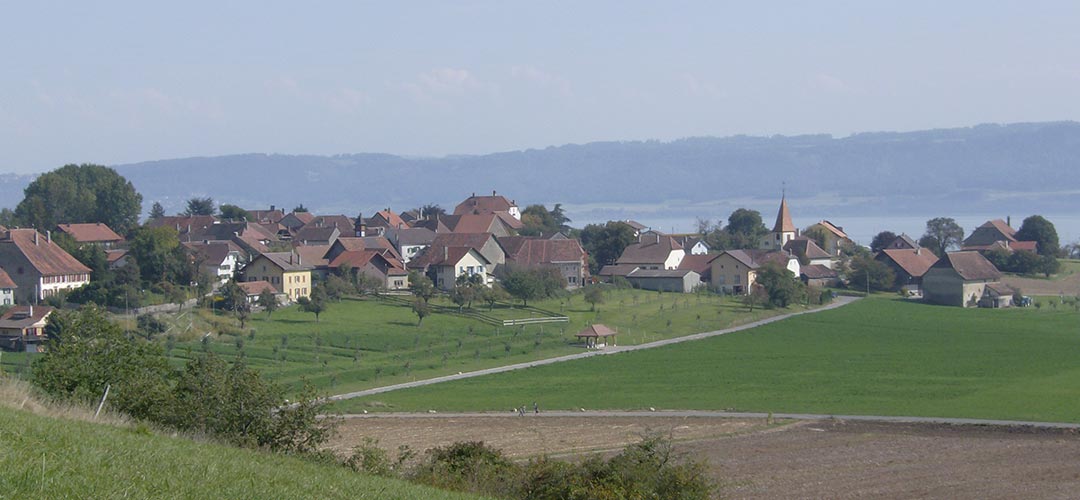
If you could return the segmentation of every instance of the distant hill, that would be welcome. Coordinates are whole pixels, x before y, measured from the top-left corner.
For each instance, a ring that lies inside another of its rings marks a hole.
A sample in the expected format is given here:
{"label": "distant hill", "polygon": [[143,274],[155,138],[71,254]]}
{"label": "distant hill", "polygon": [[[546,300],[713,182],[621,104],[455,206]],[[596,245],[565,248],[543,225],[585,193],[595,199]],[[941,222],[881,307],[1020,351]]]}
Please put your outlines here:
{"label": "distant hill", "polygon": [[[1054,122],[993,125],[899,133],[865,133],[837,139],[827,135],[755,137],[691,138],[674,141],[601,142],[471,156],[413,158],[382,154],[356,154],[332,156],[250,154],[155,161],[115,166],[144,194],[146,211],[153,201],[161,201],[170,213],[181,209],[184,200],[197,194],[251,208],[304,205],[317,212],[355,214],[389,206],[399,210],[434,202],[450,208],[471,193],[497,190],[521,204],[562,202],[576,221],[660,213],[672,217],[724,217],[738,205],[772,211],[784,183],[789,196],[802,210],[843,215],[859,214],[1004,213],[1015,205],[1024,213],[1071,212],[1080,199],[1080,122]],[[7,190],[16,181],[0,182],[0,188],[12,207],[22,196]]]}

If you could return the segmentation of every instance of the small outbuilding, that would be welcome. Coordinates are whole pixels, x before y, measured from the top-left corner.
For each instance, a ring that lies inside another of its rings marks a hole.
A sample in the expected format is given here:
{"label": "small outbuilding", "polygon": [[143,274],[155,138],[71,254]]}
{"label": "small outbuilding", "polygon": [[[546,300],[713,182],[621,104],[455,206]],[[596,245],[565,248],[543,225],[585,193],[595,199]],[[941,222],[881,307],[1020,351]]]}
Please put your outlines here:
{"label": "small outbuilding", "polygon": [[617,331],[613,330],[605,325],[601,324],[591,325],[574,336],[583,341],[584,346],[588,349],[597,349],[606,347],[609,339],[612,346],[616,346],[616,341]]}

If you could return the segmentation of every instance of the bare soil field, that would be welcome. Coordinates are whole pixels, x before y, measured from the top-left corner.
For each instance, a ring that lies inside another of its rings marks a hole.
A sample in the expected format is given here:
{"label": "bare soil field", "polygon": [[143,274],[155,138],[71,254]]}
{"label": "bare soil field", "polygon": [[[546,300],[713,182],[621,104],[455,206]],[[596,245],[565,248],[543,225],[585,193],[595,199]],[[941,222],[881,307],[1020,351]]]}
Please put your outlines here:
{"label": "bare soil field", "polygon": [[1054,280],[1020,277],[1022,276],[1008,275],[1003,276],[1002,282],[1015,288],[1019,288],[1026,295],[1039,295],[1050,296],[1057,295],[1080,296],[1080,273],[1074,273],[1063,278]]}
{"label": "bare soil field", "polygon": [[527,417],[494,416],[470,417],[348,418],[342,424],[332,449],[343,454],[367,437],[378,438],[382,447],[391,451],[404,444],[418,451],[459,441],[482,440],[519,459],[545,454],[567,458],[592,452],[610,452],[636,441],[647,431],[669,433],[677,444],[676,450],[698,460],[707,459],[712,476],[721,486],[721,498],[1075,498],[1080,488],[1080,437],[1074,431],[990,426],[861,422],[833,420],[765,423],[764,419],[742,419],[703,417]]}

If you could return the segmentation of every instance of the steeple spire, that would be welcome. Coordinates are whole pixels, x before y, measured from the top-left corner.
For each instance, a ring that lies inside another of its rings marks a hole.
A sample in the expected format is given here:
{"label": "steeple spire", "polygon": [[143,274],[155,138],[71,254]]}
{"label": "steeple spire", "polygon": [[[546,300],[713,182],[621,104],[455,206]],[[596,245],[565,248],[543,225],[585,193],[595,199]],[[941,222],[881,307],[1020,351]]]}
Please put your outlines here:
{"label": "steeple spire", "polygon": [[788,207],[786,203],[786,192],[782,195],[782,199],[775,224],[773,229],[773,233],[797,232],[792,221]]}

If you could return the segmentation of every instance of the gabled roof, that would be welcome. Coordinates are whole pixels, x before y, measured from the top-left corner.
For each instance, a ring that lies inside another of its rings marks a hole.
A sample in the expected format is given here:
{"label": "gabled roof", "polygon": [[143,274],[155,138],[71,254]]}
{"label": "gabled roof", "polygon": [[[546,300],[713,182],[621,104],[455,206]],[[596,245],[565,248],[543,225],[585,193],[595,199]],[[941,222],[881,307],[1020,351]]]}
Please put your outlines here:
{"label": "gabled roof", "polygon": [[0,267],[0,289],[12,289],[17,288],[17,285],[4,270]]}
{"label": "gabled roof", "polygon": [[785,251],[781,251],[758,249],[738,249],[736,250],[728,250],[723,252],[717,256],[727,254],[744,265],[751,269],[755,269],[769,262],[774,262],[786,267],[789,261],[797,258]]}
{"label": "gabled roof", "polygon": [[691,273],[697,274],[700,278],[700,273],[689,269],[675,269],[671,270],[665,269],[644,269],[638,268],[627,275],[627,278],[682,278]]}
{"label": "gabled roof", "polygon": [[789,232],[796,232],[795,226],[792,222],[790,213],[786,201],[786,197],[782,197],[782,199],[773,230],[774,233]]}
{"label": "gabled roof", "polygon": [[515,228],[503,218],[495,214],[467,214],[465,215],[457,215],[442,217],[440,219],[452,232],[465,233],[480,233],[491,232],[498,224],[502,224],[513,230]]}
{"label": "gabled roof", "polygon": [[639,222],[632,220],[626,219],[628,220],[620,221],[637,231],[641,231],[647,229],[647,226]]}
{"label": "gabled roof", "polygon": [[507,261],[520,265],[531,266],[560,263],[580,263],[585,259],[586,253],[577,240],[567,239],[561,240],[526,239],[521,241],[513,253],[507,251]]}
{"label": "gabled roof", "polygon": [[891,249],[917,249],[921,247],[916,241],[905,233],[902,233],[885,247]]}
{"label": "gabled roof", "polygon": [[272,293],[277,294],[278,290],[270,283],[264,280],[256,280],[258,281],[241,282],[237,282],[237,285],[243,290],[246,295],[251,296],[260,295],[264,290],[268,290]]}
{"label": "gabled roof", "polygon": [[13,306],[0,317],[0,328],[15,329],[24,329],[41,322],[50,314],[54,311],[54,308],[49,306]]}
{"label": "gabled roof", "polygon": [[320,228],[323,227],[337,227],[342,234],[352,234],[355,230],[355,220],[345,215],[326,215],[324,216],[316,216],[310,221],[305,224],[301,229],[312,227]]}
{"label": "gabled roof", "polygon": [[832,269],[820,264],[813,264],[800,267],[800,274],[807,279],[833,279],[838,277],[838,273]]}
{"label": "gabled roof", "polygon": [[618,264],[662,264],[666,262],[672,251],[684,249],[671,235],[663,235],[657,232],[649,232],[641,234],[639,241],[626,247],[616,262]]}
{"label": "gabled roof", "polygon": [[844,239],[848,238],[848,235],[843,231],[842,227],[837,226],[827,220],[822,220],[815,225],[819,225],[839,238]]}
{"label": "gabled roof", "polygon": [[106,250],[106,259],[109,264],[113,264],[129,254],[129,251],[126,249],[115,249],[111,250]]}
{"label": "gabled roof", "polygon": [[456,206],[453,213],[454,215],[477,214],[491,214],[497,212],[509,212],[510,208],[516,206],[512,201],[508,200],[502,195],[498,195],[493,191],[492,196],[478,196],[474,193],[468,198]]}
{"label": "gabled roof", "polygon": [[304,261],[302,257],[292,252],[267,252],[260,255],[284,271],[304,271],[311,270],[313,266]]}
{"label": "gabled roof", "polygon": [[327,266],[329,262],[325,257],[332,245],[328,244],[323,245],[303,245],[295,247],[293,251],[300,255],[302,263],[318,268]]}
{"label": "gabled roof", "polygon": [[106,225],[102,223],[78,223],[74,224],[58,224],[59,231],[68,234],[77,242],[82,243],[105,242],[115,242],[122,241],[123,238]]}
{"label": "gabled roof", "polygon": [[[379,211],[369,220],[369,224],[375,222],[377,223],[371,225],[380,225],[389,228],[401,228],[408,227],[408,224],[399,215],[387,208]],[[376,217],[378,217],[379,221],[375,221]]]}
{"label": "gabled roof", "polygon": [[950,252],[943,258],[933,265],[932,268],[950,268],[957,272],[964,280],[974,281],[975,280],[995,280],[1000,279],[1001,274],[997,268],[979,252],[969,251],[960,251],[956,252]]}
{"label": "gabled roof", "polygon": [[188,248],[207,265],[221,265],[228,257],[231,252],[241,252],[241,249],[234,243],[223,241],[208,242],[210,243],[196,242],[182,243]]}
{"label": "gabled roof", "polygon": [[404,228],[391,228],[386,230],[385,237],[390,241],[400,246],[429,245],[435,240],[436,233],[428,228],[420,227],[406,227]]}
{"label": "gabled roof", "polygon": [[811,260],[831,258],[831,255],[820,247],[816,242],[806,237],[800,236],[788,241],[782,249],[796,253],[801,253]]}
{"label": "gabled roof", "polygon": [[685,269],[692,270],[703,275],[711,269],[711,263],[721,254],[698,254],[700,255],[687,254],[680,263],[678,269]]}
{"label": "gabled roof", "polygon": [[887,259],[892,261],[909,275],[913,277],[921,277],[938,261],[938,257],[931,251],[924,249],[883,249],[877,256],[878,260]]}
{"label": "gabled roof", "polygon": [[275,224],[282,219],[285,215],[282,209],[273,208],[268,210],[246,210],[251,218],[251,222],[262,223],[273,223]]}
{"label": "gabled roof", "polygon": [[598,273],[598,276],[621,276],[625,277],[640,267],[636,265],[629,264],[617,265],[607,265],[602,267]]}
{"label": "gabled roof", "polygon": [[7,244],[14,245],[17,249],[42,276],[49,276],[72,274],[90,274],[91,270],[65,251],[61,247],[33,229],[12,229],[7,232],[7,239],[0,240],[0,244]]}
{"label": "gabled roof", "polygon": [[473,247],[449,247],[432,245],[419,255],[411,260],[408,265],[411,269],[421,269],[430,266],[451,266],[455,265],[463,259],[465,255],[474,252],[484,265],[492,263]]}
{"label": "gabled roof", "polygon": [[575,337],[604,337],[616,335],[616,331],[602,324],[595,324],[587,327],[575,335]]}
{"label": "gabled roof", "polygon": [[298,230],[293,237],[293,240],[298,242],[311,241],[330,241],[342,233],[337,227],[332,225],[328,226],[315,226],[308,224]]}
{"label": "gabled roof", "polygon": [[159,227],[172,227],[181,233],[185,233],[189,231],[206,227],[213,225],[219,221],[216,216],[163,216],[157,218],[151,219],[146,222],[146,226],[154,228]]}
{"label": "gabled roof", "polygon": [[365,266],[374,258],[381,258],[379,252],[372,250],[351,250],[343,252],[333,259],[327,266],[331,269],[335,269],[339,268],[343,265],[348,265],[354,268],[359,268]]}

